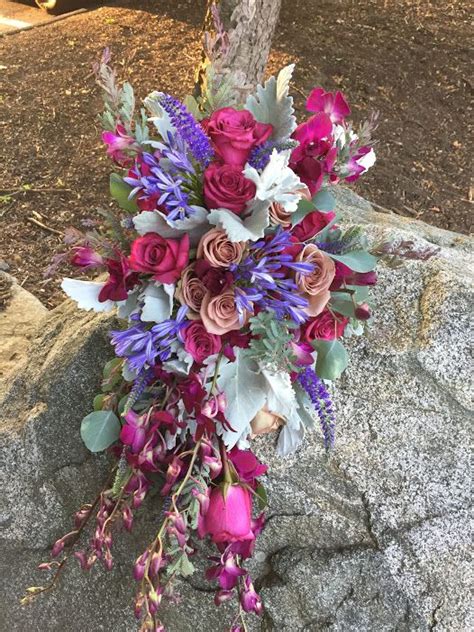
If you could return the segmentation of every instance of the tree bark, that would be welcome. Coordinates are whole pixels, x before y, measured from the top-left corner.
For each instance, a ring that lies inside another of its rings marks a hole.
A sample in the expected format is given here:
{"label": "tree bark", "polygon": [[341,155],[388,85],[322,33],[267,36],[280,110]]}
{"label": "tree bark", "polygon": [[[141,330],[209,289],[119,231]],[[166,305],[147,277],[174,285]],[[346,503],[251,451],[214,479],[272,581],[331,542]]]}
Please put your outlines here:
{"label": "tree bark", "polygon": [[[214,36],[216,32],[211,10],[213,4],[217,6],[228,41],[225,54],[219,58],[216,71],[222,78],[232,77],[232,82],[235,86],[236,98],[241,101],[245,100],[246,96],[253,91],[256,85],[262,80],[274,33],[278,21],[281,4],[281,0],[208,0],[208,8],[204,25],[204,30]],[[205,53],[198,75],[202,74],[207,57]],[[202,84],[198,78],[198,84]]]}

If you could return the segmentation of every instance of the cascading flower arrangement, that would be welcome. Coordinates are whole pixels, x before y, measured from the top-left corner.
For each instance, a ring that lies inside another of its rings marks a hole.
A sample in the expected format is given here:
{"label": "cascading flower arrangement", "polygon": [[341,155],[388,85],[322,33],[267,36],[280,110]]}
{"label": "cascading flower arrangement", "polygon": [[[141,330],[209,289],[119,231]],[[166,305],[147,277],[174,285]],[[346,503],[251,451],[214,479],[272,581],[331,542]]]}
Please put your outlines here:
{"label": "cascading flower arrangement", "polygon": [[[25,601],[51,588],[68,559],[74,556],[85,570],[100,560],[111,569],[113,532],[121,525],[130,531],[135,513],[153,488],[163,497],[159,530],[135,563],[133,573],[137,583],[136,614],[143,630],[161,631],[160,605],[173,597],[174,579],[194,573],[192,559],[199,539],[210,539],[216,550],[205,576],[216,583],[215,604],[237,598],[235,620],[229,624],[233,632],[244,630],[244,613],[261,614],[263,605],[245,565],[265,524],[266,497],[262,478],[268,471],[252,451],[252,440],[260,434],[278,431],[277,452],[283,457],[297,449],[307,432],[320,425],[326,448],[334,444],[335,417],[328,386],[345,368],[349,360],[342,341],[345,336],[362,334],[371,315],[367,289],[376,283],[377,256],[370,252],[362,230],[356,226],[339,227],[331,185],[357,180],[376,160],[370,139],[373,119],[356,133],[347,119],[351,111],[343,95],[314,88],[307,99],[308,118],[297,126],[288,92],[292,65],[267,81],[239,108],[223,103],[225,89],[212,94],[212,84],[198,101],[188,97],[185,105],[168,94],[152,92],[137,113],[131,86],[117,87],[107,52],[96,70],[105,95],[104,141],[116,169],[111,177],[111,193],[119,208],[105,216],[105,229],[70,233],[70,261],[81,269],[106,273],[100,281],[65,279],[61,287],[82,309],[107,312],[115,308],[124,325],[109,333],[116,356],[105,365],[102,389],[81,426],[81,437],[91,452],[109,451],[115,462],[111,477],[93,504],[83,506],[75,515],[75,528],[55,543],[51,560],[40,567],[55,572],[49,585],[29,588]],[[87,545],[81,544],[88,524],[95,518],[95,528]]]}

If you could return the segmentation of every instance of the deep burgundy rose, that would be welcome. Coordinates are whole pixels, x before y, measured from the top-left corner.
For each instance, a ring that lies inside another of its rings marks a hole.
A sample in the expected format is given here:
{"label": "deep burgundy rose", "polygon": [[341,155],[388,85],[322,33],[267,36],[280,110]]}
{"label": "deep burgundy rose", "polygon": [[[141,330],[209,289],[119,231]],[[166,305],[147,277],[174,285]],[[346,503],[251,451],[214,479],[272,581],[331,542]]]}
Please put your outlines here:
{"label": "deep burgundy rose", "polygon": [[246,209],[247,203],[255,197],[256,187],[254,183],[248,179],[244,177],[240,166],[226,165],[220,165],[214,162],[206,170],[204,174],[204,199],[208,209],[225,208],[239,214]]}
{"label": "deep burgundy rose", "polygon": [[293,228],[292,233],[301,243],[313,237],[332,221],[336,215],[333,211],[324,213],[319,211],[314,211],[305,216],[303,220]]}
{"label": "deep burgundy rose", "polygon": [[155,233],[148,233],[143,236],[138,238],[132,243],[131,252],[129,259],[131,269],[137,271],[152,274],[154,279],[169,284],[176,282],[180,277],[182,271],[188,262],[189,256],[189,237],[186,233],[181,239],[166,239]]}
{"label": "deep burgundy rose", "polygon": [[244,166],[253,147],[263,143],[269,138],[273,130],[273,125],[256,122],[252,113],[246,110],[237,110],[231,107],[227,107],[216,111],[212,115],[204,124],[208,134],[214,145],[216,152],[224,162],[230,165]]}
{"label": "deep burgundy rose", "polygon": [[215,543],[226,542],[225,543],[249,540],[254,540],[255,536],[252,530],[251,508],[252,504],[249,490],[237,484],[226,487],[222,486],[216,487],[211,491],[207,511],[200,519],[198,531],[201,538],[209,534]]}
{"label": "deep burgundy rose", "polygon": [[204,360],[210,356],[219,352],[222,346],[221,336],[208,333],[201,320],[197,320],[190,323],[184,330],[182,334],[184,339],[184,348],[193,358],[198,363],[202,364]]}
{"label": "deep burgundy rose", "polygon": [[233,285],[234,281],[234,276],[230,271],[212,267],[210,263],[203,259],[199,259],[195,261],[194,268],[197,277],[212,296],[216,296]]}
{"label": "deep burgundy rose", "polygon": [[122,254],[119,259],[106,259],[104,262],[108,269],[109,277],[99,294],[98,298],[99,302],[104,302],[108,300],[117,301],[123,301],[127,299],[128,295],[128,291],[132,289],[138,282],[138,275],[130,269],[128,260]]}
{"label": "deep burgundy rose", "polygon": [[310,343],[316,339],[331,340],[341,337],[347,324],[349,319],[339,314],[334,314],[327,309],[325,309],[317,316],[306,323],[302,335],[303,339]]}

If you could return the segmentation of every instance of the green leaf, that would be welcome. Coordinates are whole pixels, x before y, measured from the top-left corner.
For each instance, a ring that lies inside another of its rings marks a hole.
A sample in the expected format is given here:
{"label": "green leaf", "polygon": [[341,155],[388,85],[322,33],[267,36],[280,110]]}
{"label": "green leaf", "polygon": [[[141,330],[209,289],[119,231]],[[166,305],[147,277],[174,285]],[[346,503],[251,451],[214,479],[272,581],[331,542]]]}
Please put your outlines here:
{"label": "green leaf", "polygon": [[93,405],[94,411],[101,411],[104,403],[105,398],[105,394],[99,394],[97,395],[96,395],[93,401]]}
{"label": "green leaf", "polygon": [[183,103],[189,112],[193,115],[195,119],[199,121],[204,118],[204,113],[199,110],[199,106],[195,98],[191,95],[187,95],[184,99]]}
{"label": "green leaf", "polygon": [[355,272],[363,273],[371,271],[376,267],[377,262],[377,258],[364,250],[355,250],[342,255],[336,255],[331,253],[327,253],[331,258],[346,265]]}
{"label": "green leaf", "polygon": [[258,498],[258,502],[259,510],[262,511],[264,510],[268,503],[268,499],[266,491],[263,485],[259,484],[256,489],[255,492]]}
{"label": "green leaf", "polygon": [[140,212],[134,200],[129,200],[129,196],[132,190],[117,173],[112,173],[110,177],[110,192],[112,197],[119,205],[123,209],[134,214]]}
{"label": "green leaf", "polygon": [[123,360],[120,358],[114,358],[110,360],[104,365],[103,372],[103,378],[106,379],[110,376],[114,369],[118,367],[122,364]]}
{"label": "green leaf", "polygon": [[348,355],[346,350],[340,341],[336,340],[316,340],[311,344],[317,352],[316,373],[323,379],[334,380],[338,378],[346,368],[348,364]]}
{"label": "green leaf", "polygon": [[302,198],[298,204],[297,210],[291,214],[291,218],[292,226],[297,225],[306,215],[315,210],[315,206],[313,202]]}
{"label": "green leaf", "polygon": [[334,196],[330,193],[328,189],[321,189],[312,199],[312,201],[317,210],[328,212],[334,210],[336,203]]}
{"label": "green leaf", "polygon": [[120,423],[116,415],[111,411],[95,411],[86,416],[82,421],[81,426],[81,437],[88,449],[92,452],[99,452],[104,450],[114,443],[119,437],[121,428]]}
{"label": "green leaf", "polygon": [[349,294],[340,292],[341,293],[332,293],[329,305],[332,310],[344,316],[351,318],[355,318],[355,309],[354,304],[350,295]]}

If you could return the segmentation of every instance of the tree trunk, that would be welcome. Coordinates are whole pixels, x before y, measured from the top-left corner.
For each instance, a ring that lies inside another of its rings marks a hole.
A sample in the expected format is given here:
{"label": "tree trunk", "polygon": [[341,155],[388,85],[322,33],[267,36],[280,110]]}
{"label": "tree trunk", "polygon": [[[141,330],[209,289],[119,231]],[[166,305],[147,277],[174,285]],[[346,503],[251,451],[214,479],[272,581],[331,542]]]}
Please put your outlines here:
{"label": "tree trunk", "polygon": [[[252,92],[257,84],[262,80],[275,29],[277,24],[282,0],[208,0],[208,7],[204,25],[204,29],[211,37],[218,35],[212,14],[212,5],[217,5],[227,41],[225,54],[221,55],[217,64],[213,59],[216,74],[223,79],[231,77],[235,90],[236,100],[243,101],[248,94]],[[198,72],[197,94],[204,83],[203,75],[210,56],[206,50],[203,54],[203,62]]]}

